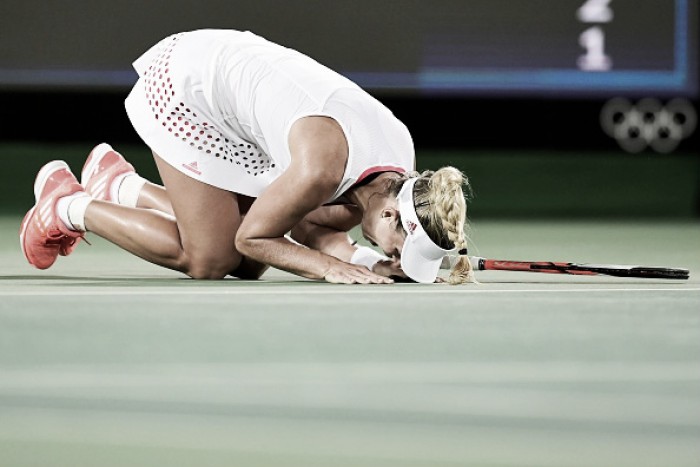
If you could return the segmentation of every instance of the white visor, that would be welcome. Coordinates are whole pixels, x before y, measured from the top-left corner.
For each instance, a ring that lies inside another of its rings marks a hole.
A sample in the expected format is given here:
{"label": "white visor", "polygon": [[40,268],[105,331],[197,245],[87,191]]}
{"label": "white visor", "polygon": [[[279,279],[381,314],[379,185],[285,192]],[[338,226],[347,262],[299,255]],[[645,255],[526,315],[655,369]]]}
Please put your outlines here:
{"label": "white visor", "polygon": [[416,212],[413,199],[413,189],[418,177],[407,179],[397,197],[398,204],[402,225],[406,233],[406,237],[401,254],[401,266],[404,273],[410,278],[421,283],[433,283],[437,277],[442,260],[446,255],[455,252],[457,248],[446,250],[440,247],[432,241],[421,225]]}

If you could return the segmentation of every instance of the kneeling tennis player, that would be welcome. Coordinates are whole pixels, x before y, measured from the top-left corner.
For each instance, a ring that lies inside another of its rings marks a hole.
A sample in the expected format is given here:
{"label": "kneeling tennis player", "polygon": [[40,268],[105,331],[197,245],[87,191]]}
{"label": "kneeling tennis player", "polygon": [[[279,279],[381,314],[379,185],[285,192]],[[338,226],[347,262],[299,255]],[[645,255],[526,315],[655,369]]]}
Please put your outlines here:
{"label": "kneeling tennis player", "polygon": [[[167,36],[133,63],[140,77],[126,100],[126,112],[138,134],[152,151],[163,186],[144,180],[121,154],[104,142],[90,152],[78,181],[64,161],[51,161],[40,170],[34,185],[36,203],[21,222],[20,239],[23,252],[30,264],[41,269],[49,268],[60,255],[70,255],[88,230],[148,261],[199,279],[219,279],[228,275],[256,280],[269,265],[308,278],[337,283],[391,283],[394,277],[406,277],[419,282],[435,282],[442,259],[447,255],[458,256],[448,281],[457,284],[473,280],[464,230],[466,211],[463,174],[450,166],[434,172],[415,173],[414,147],[408,130],[386,107],[349,80],[300,53],[268,41],[252,33],[229,30],[200,30]],[[368,247],[356,247],[346,233],[359,224],[366,239],[383,250],[383,255]]]}

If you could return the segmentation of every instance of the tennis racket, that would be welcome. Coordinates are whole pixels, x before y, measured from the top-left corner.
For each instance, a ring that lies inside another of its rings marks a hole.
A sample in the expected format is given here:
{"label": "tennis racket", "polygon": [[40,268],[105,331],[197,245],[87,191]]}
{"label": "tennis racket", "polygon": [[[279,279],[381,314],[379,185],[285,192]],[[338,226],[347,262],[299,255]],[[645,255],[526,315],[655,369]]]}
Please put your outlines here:
{"label": "tennis racket", "polygon": [[602,264],[583,264],[559,262],[537,261],[517,261],[488,259],[480,257],[469,257],[473,268],[478,271],[492,270],[520,271],[559,274],[582,275],[603,275],[620,277],[689,280],[689,270],[677,268],[620,265]]}

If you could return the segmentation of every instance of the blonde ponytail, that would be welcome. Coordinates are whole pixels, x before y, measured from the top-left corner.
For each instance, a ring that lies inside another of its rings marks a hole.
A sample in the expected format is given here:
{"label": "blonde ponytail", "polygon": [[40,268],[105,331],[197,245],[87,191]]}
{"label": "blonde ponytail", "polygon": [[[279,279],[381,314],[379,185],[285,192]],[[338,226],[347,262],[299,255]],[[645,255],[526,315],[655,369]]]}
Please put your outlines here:
{"label": "blonde ponytail", "polygon": [[434,173],[430,179],[428,196],[434,208],[436,217],[441,222],[441,226],[450,241],[458,250],[459,256],[448,278],[449,283],[455,285],[470,282],[475,282],[474,274],[467,253],[467,241],[464,229],[466,222],[466,201],[462,186],[469,184],[467,180],[461,171],[453,167],[444,167]]}

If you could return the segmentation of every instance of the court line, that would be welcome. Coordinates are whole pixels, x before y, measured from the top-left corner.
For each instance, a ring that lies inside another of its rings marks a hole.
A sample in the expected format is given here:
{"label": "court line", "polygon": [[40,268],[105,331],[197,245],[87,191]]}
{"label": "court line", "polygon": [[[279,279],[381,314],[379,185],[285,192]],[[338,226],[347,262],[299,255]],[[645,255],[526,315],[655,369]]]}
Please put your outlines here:
{"label": "court line", "polygon": [[[55,386],[65,389],[81,387],[103,387],[115,388],[166,385],[170,386],[213,385],[255,384],[261,383],[295,385],[388,383],[393,384],[479,383],[639,383],[700,382],[696,361],[682,362],[656,361],[630,362],[592,362],[577,360],[560,361],[506,361],[493,363],[471,362],[336,362],[331,363],[313,362],[202,363],[188,364],[167,362],[114,364],[97,368],[88,364],[65,364],[35,367],[0,367],[0,393],[9,390],[48,389]],[[587,388],[580,388],[584,394]]]}
{"label": "court line", "polygon": [[388,286],[351,287],[334,287],[326,289],[319,288],[311,289],[306,288],[294,289],[265,288],[245,289],[233,286],[229,289],[175,289],[171,288],[143,290],[137,289],[99,290],[52,290],[0,291],[0,297],[49,296],[126,296],[197,295],[203,296],[230,295],[330,295],[357,293],[380,295],[423,295],[432,293],[441,295],[468,294],[540,294],[563,293],[644,292],[700,292],[700,288],[594,288],[560,289],[493,289],[487,290],[475,288],[469,289],[455,289],[419,287],[409,289],[401,288],[384,288]]}

